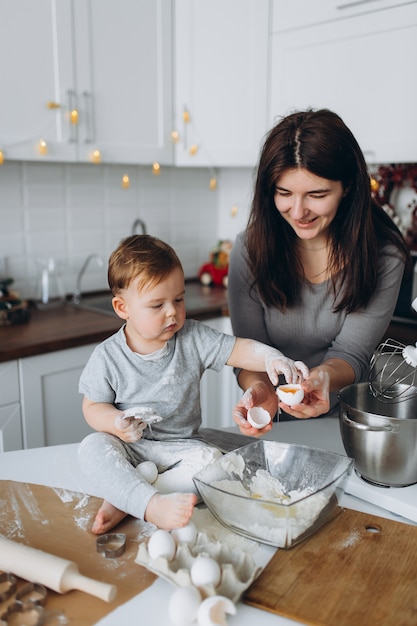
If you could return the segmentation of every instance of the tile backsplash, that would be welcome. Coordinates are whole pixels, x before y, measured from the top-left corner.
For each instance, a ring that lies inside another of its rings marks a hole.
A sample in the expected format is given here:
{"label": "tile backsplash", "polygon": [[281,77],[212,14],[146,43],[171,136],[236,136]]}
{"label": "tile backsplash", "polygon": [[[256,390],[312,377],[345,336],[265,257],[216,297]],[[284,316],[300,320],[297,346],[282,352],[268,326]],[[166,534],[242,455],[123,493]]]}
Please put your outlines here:
{"label": "tile backsplash", "polygon": [[[104,262],[102,269],[94,262],[90,263],[82,279],[82,291],[93,291],[107,288],[106,268],[108,256],[122,238],[131,234],[134,221],[138,217],[145,222],[148,233],[153,234],[170,243],[180,256],[187,278],[195,277],[201,264],[207,261],[211,249],[219,238],[234,239],[237,233],[245,227],[252,188],[252,170],[248,168],[226,168],[217,172],[218,186],[214,192],[209,189],[210,172],[204,168],[161,168],[160,176],[154,176],[149,167],[139,166],[6,162],[0,168],[0,273],[14,278],[13,287],[25,298],[35,297],[39,259],[54,257],[66,293],[72,293],[79,270],[88,255],[94,253],[100,255]],[[129,174],[130,188],[122,188],[121,181],[124,174]]]}

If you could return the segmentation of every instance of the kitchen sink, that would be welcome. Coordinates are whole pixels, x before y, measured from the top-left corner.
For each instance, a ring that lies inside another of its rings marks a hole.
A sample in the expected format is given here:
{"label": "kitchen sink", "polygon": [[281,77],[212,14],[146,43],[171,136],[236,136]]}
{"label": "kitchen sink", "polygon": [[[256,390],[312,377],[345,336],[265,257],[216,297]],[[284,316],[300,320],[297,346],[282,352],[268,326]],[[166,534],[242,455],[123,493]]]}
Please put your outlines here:
{"label": "kitchen sink", "polygon": [[[206,287],[202,286],[197,282],[188,282],[186,286],[185,302],[188,317],[202,320],[224,315],[223,311],[227,308],[227,291],[222,287]],[[81,294],[80,302],[72,305],[84,310],[90,311],[106,315],[116,316],[112,304],[112,295],[110,291],[101,291],[101,292]]]}
{"label": "kitchen sink", "polygon": [[79,308],[107,315],[116,316],[115,312],[112,305],[112,297],[111,292],[107,294],[103,294],[87,296],[82,296],[79,304],[74,304]]}

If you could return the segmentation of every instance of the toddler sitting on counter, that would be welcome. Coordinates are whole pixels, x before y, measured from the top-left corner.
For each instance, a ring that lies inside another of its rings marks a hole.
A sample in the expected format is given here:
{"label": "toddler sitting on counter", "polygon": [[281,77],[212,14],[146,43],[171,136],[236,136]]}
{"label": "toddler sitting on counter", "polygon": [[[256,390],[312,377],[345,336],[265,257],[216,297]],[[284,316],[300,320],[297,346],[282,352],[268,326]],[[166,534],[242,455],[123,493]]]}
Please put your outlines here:
{"label": "toddler sitting on counter", "polygon": [[[79,461],[82,470],[104,499],[91,530],[96,534],[107,532],[129,514],[167,530],[184,526],[189,522],[198,499],[192,476],[222,453],[204,440],[198,435],[201,424],[200,379],[206,369],[221,370],[224,365],[266,372],[275,386],[281,373],[289,384],[299,382],[310,375],[307,367],[303,362],[290,360],[277,350],[254,340],[239,338],[219,332],[198,321],[186,319],[184,272],[178,256],[168,244],[151,235],[133,235],[124,239],[109,258],[108,276],[114,310],[125,323],[118,331],[95,348],[80,378],[79,390],[83,395],[83,413],[87,422],[95,431],[82,441],[79,448]],[[144,461],[152,461],[160,472],[154,481],[147,481],[138,469]],[[263,435],[273,427],[270,423],[258,432]]]}

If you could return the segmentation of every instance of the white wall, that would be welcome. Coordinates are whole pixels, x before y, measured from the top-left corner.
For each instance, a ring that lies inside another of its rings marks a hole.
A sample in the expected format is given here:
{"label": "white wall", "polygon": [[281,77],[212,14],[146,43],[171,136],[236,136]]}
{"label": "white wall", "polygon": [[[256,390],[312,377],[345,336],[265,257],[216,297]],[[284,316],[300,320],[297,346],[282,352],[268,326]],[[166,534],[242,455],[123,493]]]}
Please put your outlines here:
{"label": "white wall", "polygon": [[[145,221],[149,232],[169,242],[176,250],[182,260],[187,278],[196,276],[200,265],[208,260],[209,252],[219,239],[233,239],[246,225],[252,185],[252,171],[248,169],[223,169],[218,172],[218,185],[215,191],[209,191],[210,172],[204,168],[162,168],[160,176],[154,176],[149,167],[135,166],[6,162],[0,168],[0,273],[15,278],[14,287],[25,298],[33,297],[36,291],[37,259],[52,256],[56,259],[66,292],[71,293],[75,286],[76,275],[88,254],[96,253],[102,256],[105,265],[101,269],[93,262],[83,277],[82,290],[91,291],[107,288],[106,269],[108,256],[122,238],[130,234],[134,220],[139,217]],[[130,189],[122,189],[121,181],[123,173],[128,173],[131,182]]]}

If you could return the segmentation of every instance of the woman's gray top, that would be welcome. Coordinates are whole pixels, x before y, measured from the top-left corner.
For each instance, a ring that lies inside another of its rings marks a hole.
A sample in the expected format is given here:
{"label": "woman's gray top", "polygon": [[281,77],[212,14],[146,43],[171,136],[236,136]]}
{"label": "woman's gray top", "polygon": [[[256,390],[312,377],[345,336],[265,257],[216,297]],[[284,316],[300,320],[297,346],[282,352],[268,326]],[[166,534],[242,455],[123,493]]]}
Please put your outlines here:
{"label": "woman's gray top", "polygon": [[229,307],[233,331],[236,336],[252,338],[275,347],[290,358],[303,361],[311,368],[330,358],[343,359],[351,365],[355,373],[355,382],[367,380],[370,356],[380,341],[390,322],[397,300],[404,269],[404,262],[393,245],[381,252],[378,284],[366,308],[351,314],[333,311],[334,299],[329,281],[316,284],[307,283],[301,288],[300,303],[289,308],[284,314],[276,308],[267,307],[260,299],[256,286],[252,288],[253,279],[249,268],[244,231],[235,240],[230,259],[228,291]]}

